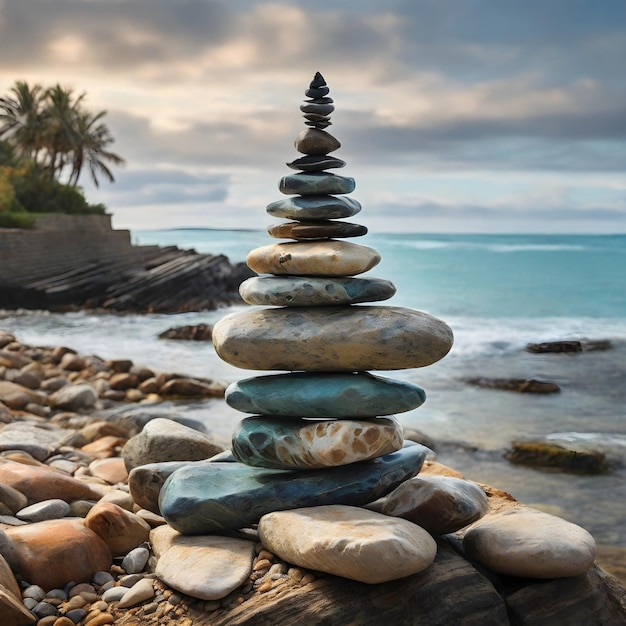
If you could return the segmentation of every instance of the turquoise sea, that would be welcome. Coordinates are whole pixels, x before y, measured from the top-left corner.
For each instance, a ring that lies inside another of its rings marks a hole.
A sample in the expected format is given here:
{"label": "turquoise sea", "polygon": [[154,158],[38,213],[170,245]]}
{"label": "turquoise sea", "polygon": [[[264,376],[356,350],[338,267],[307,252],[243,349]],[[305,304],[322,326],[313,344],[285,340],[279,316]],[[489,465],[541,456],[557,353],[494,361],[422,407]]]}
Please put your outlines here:
{"label": "turquoise sea", "polygon": [[[378,249],[383,261],[368,274],[393,281],[398,293],[387,304],[422,310],[445,320],[455,332],[455,345],[448,356],[432,367],[391,372],[387,375],[412,380],[426,389],[427,402],[417,410],[398,416],[404,425],[421,431],[433,439],[439,460],[462,472],[466,477],[504,489],[522,501],[556,513],[587,528],[601,545],[626,559],[626,303],[626,236],[538,235],[429,235],[408,234],[371,234],[354,241]],[[42,345],[65,344],[84,353],[94,353],[104,357],[127,357],[163,371],[178,371],[230,381],[254,375],[231,367],[217,359],[210,344],[157,340],[158,333],[174,325],[214,322],[233,308],[204,313],[132,316],[0,312],[0,327],[14,332],[22,342]],[[622,465],[612,473],[598,476],[583,476],[550,472],[512,465],[502,457],[513,440],[554,434],[598,447]],[[264,231],[234,231],[198,229],[132,231],[133,243],[171,245],[206,253],[224,253],[234,262],[243,260],[250,249],[273,242]],[[479,376],[505,378],[534,378],[559,383],[562,392],[544,396],[483,389],[468,385],[465,379]],[[226,443],[240,415],[230,409],[220,400],[188,405],[184,411],[205,423],[207,428]],[[528,342],[610,339],[613,349],[572,354],[531,354],[523,350]]]}

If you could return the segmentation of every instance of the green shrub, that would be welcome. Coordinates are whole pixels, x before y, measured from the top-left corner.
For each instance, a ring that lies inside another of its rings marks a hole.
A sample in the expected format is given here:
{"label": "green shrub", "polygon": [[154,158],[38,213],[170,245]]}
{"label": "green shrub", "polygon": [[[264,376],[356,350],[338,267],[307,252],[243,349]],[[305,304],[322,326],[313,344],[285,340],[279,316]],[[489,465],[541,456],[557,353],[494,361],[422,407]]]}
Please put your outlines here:
{"label": "green shrub", "polygon": [[30,229],[34,228],[36,216],[25,212],[0,212],[0,228],[7,228]]}

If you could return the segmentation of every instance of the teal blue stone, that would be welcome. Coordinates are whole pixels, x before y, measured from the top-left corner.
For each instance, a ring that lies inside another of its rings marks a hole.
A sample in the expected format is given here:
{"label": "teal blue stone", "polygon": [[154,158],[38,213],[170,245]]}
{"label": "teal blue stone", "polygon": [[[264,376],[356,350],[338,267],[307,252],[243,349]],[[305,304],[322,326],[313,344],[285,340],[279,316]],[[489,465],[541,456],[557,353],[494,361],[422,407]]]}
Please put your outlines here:
{"label": "teal blue stone", "polygon": [[300,471],[261,469],[238,463],[218,463],[187,467],[177,470],[167,479],[160,492],[159,508],[167,523],[182,534],[190,535],[245,528],[257,523],[262,516],[271,512],[311,506],[338,504],[361,506],[380,498],[419,472],[430,449],[416,444],[375,459],[332,468]]}
{"label": "teal blue stone", "polygon": [[290,219],[301,220],[340,219],[350,217],[358,213],[361,209],[360,203],[352,198],[344,197],[337,197],[326,195],[314,195],[282,199],[269,204],[266,209],[267,213],[275,217]]}
{"label": "teal blue stone", "polygon": [[278,306],[317,306],[340,305],[381,301],[391,298],[396,292],[395,286],[388,280],[372,278],[299,276],[288,275],[286,276],[259,276],[248,279],[241,284],[239,290],[244,302],[255,305]]}
{"label": "teal blue stone", "polygon": [[336,418],[341,419],[373,417],[397,414],[417,408],[425,401],[425,391],[413,383],[377,376],[367,372],[353,373],[329,373],[295,372],[293,373],[253,377],[232,383],[226,389],[225,398],[228,405],[235,409],[246,413],[276,416],[291,416],[317,418]]}
{"label": "teal blue stone", "polygon": [[309,173],[301,173],[288,175],[282,178],[279,184],[279,190],[285,194],[315,195],[328,194],[348,194],[355,190],[355,182],[353,178],[341,176],[325,172],[311,172]]}

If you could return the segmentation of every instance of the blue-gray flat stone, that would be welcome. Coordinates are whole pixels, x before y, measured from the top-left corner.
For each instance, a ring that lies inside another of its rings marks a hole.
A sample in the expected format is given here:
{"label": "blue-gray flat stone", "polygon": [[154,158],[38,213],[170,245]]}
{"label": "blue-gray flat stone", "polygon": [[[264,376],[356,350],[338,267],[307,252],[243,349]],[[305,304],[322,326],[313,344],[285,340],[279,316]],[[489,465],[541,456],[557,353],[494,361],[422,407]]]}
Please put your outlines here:
{"label": "blue-gray flat stone", "polygon": [[428,366],[444,357],[452,347],[453,339],[452,331],[446,323],[425,313],[401,307],[358,305],[331,307],[292,307],[249,310],[228,315],[214,325],[212,338],[217,354],[225,361],[241,369],[264,370],[343,372],[404,369]]}
{"label": "blue-gray flat stone", "polygon": [[300,240],[310,240],[336,238],[343,238],[358,237],[367,234],[368,230],[366,226],[342,221],[317,220],[313,221],[291,221],[272,225],[267,228],[267,232],[274,238],[280,238]]}
{"label": "blue-gray flat stone", "polygon": [[161,491],[159,507],[168,524],[183,534],[206,534],[218,531],[248,527],[257,523],[262,515],[270,512],[317,505],[338,504],[360,506],[378,499],[406,480],[419,472],[429,449],[416,444],[370,461],[364,461],[334,468],[300,471],[261,469],[237,463],[217,463],[179,469],[167,479]]}
{"label": "blue-gray flat stone", "polygon": [[385,417],[368,420],[316,420],[297,418],[288,420],[265,416],[253,416],[241,420],[232,437],[232,453],[240,461],[251,466],[275,469],[315,469],[344,466],[352,463],[374,459],[401,449],[403,445],[403,429],[395,417]]}
{"label": "blue-gray flat stone", "polygon": [[360,202],[348,197],[337,197],[325,195],[317,196],[296,197],[283,199],[270,203],[266,209],[267,213],[275,217],[300,220],[315,220],[338,219],[350,217],[356,214],[361,210]]}
{"label": "blue-gray flat stone", "polygon": [[366,372],[356,373],[321,373],[295,372],[293,373],[253,377],[234,382],[226,389],[225,400],[229,406],[245,413],[278,416],[291,416],[315,418],[361,418],[396,414],[418,408],[425,400],[425,391],[413,383],[377,376]]}
{"label": "blue-gray flat stone", "polygon": [[317,306],[353,304],[363,302],[373,302],[387,300],[395,294],[397,288],[389,281],[375,278],[329,277],[306,277],[290,276],[267,276],[253,277],[241,283],[239,291],[244,301],[254,305],[289,306]]}
{"label": "blue-gray flat stone", "polygon": [[326,172],[311,172],[309,173],[301,173],[284,176],[280,181],[279,186],[279,190],[283,193],[288,195],[292,194],[309,195],[342,194],[348,194],[355,190],[355,182],[353,178],[341,176]]}

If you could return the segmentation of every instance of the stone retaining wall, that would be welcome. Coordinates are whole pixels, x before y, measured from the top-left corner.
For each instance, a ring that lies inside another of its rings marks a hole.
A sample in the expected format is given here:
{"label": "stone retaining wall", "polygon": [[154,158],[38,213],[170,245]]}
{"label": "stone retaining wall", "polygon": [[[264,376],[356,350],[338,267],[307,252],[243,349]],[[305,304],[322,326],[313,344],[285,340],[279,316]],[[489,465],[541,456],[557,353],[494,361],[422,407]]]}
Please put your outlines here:
{"label": "stone retaining wall", "polygon": [[112,230],[110,215],[79,215],[48,214],[37,217],[35,229],[29,230],[0,228],[0,285],[17,285],[46,278],[94,261],[106,263],[118,259],[124,263],[132,262],[139,252],[145,253],[145,248],[132,248],[129,230]]}

